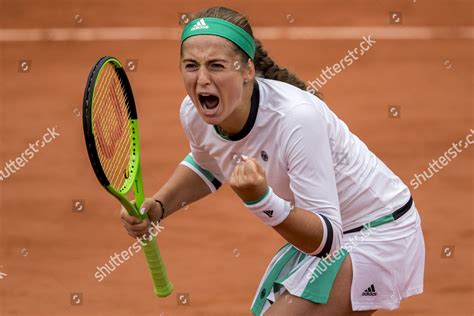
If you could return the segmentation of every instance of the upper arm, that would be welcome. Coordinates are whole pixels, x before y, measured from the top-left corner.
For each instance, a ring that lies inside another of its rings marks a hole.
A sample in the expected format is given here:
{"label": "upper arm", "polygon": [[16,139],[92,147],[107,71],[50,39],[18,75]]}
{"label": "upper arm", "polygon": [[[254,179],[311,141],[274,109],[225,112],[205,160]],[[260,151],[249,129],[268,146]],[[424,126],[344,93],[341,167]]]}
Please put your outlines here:
{"label": "upper arm", "polygon": [[199,164],[194,157],[196,156],[196,152],[192,152],[185,157],[181,164],[187,167],[196,173],[207,185],[212,193],[219,189],[222,184],[221,180],[218,179],[213,173],[206,169],[202,167],[203,163]]}
{"label": "upper arm", "polygon": [[186,115],[182,109],[180,113],[181,123],[189,142],[191,151],[184,159],[181,164],[187,167],[196,173],[208,186],[212,193],[215,191],[223,184],[223,178],[219,171],[216,161],[209,155],[209,153],[200,146],[195,139],[190,129],[189,123]]}

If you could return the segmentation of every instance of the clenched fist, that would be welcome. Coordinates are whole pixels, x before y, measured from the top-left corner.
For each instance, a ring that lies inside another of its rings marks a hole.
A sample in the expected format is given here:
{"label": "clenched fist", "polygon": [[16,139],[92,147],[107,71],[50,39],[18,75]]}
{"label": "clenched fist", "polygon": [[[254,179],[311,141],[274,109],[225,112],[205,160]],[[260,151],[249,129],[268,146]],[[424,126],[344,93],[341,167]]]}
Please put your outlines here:
{"label": "clenched fist", "polygon": [[265,171],[261,165],[259,164],[257,160],[251,157],[241,156],[240,161],[234,169],[229,182],[231,187],[244,202],[254,201],[263,196],[268,186]]}

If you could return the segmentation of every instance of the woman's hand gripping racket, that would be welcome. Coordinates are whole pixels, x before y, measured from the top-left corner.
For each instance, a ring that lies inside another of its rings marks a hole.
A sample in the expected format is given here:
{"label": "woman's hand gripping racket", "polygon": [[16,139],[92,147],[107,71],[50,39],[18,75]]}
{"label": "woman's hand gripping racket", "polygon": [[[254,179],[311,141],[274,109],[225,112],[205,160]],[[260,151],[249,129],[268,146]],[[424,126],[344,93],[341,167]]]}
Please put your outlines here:
{"label": "woman's hand gripping racket", "polygon": [[[121,63],[115,58],[107,56],[100,59],[93,67],[87,81],[83,103],[83,123],[85,139],[89,157],[94,171],[102,186],[120,201],[129,214],[143,220],[148,215],[140,215],[139,209],[144,199],[144,195],[140,162],[139,134],[136,107],[130,84]],[[144,251],[154,284],[155,295],[162,297],[169,295],[173,287],[169,280],[159,251],[154,236],[151,241],[145,241]],[[133,205],[126,196],[133,187],[135,201]]]}

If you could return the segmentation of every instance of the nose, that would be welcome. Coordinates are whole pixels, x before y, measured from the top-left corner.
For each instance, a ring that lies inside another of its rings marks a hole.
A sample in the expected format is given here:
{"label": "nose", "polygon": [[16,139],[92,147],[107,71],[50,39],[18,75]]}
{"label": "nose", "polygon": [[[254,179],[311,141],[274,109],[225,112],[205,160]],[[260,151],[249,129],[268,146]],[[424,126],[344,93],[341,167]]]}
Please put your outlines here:
{"label": "nose", "polygon": [[200,67],[200,68],[198,71],[198,76],[197,81],[198,85],[200,85],[204,86],[210,84],[210,78],[209,73],[205,67]]}

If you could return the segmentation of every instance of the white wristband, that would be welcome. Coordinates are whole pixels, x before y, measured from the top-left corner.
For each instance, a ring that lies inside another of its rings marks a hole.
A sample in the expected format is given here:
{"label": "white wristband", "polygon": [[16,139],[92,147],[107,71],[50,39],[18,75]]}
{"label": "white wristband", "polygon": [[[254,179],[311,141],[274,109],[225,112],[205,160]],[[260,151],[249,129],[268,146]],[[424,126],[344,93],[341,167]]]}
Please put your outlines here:
{"label": "white wristband", "polygon": [[288,216],[293,207],[291,203],[283,199],[276,195],[269,186],[263,197],[256,201],[249,202],[245,202],[244,205],[249,209],[260,219],[266,224],[272,226],[278,225],[284,221]]}

